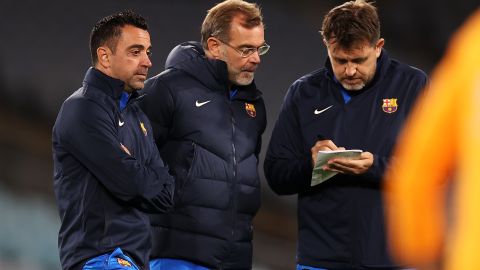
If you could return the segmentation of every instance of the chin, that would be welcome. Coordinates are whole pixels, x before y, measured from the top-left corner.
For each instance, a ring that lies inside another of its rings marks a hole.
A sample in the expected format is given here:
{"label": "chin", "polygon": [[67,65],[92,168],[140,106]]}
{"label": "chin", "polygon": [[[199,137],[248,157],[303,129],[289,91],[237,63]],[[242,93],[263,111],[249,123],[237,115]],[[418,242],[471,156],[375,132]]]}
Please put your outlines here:
{"label": "chin", "polygon": [[144,88],[144,81],[140,81],[142,82],[137,82],[131,85],[131,87],[135,90],[139,90]]}
{"label": "chin", "polygon": [[253,76],[249,77],[251,76],[247,77],[237,78],[235,81],[236,84],[239,85],[243,86],[250,85],[253,81],[254,77]]}
{"label": "chin", "polygon": [[358,84],[354,85],[346,84],[342,84],[342,85],[346,90],[355,91],[362,90],[365,86],[365,84]]}
{"label": "chin", "polygon": [[128,89],[125,90],[128,92],[132,92],[140,90],[143,88],[143,84],[142,86],[135,85],[131,85]]}
{"label": "chin", "polygon": [[246,86],[251,84],[253,80],[248,80],[250,81],[237,81],[236,84],[240,86]]}

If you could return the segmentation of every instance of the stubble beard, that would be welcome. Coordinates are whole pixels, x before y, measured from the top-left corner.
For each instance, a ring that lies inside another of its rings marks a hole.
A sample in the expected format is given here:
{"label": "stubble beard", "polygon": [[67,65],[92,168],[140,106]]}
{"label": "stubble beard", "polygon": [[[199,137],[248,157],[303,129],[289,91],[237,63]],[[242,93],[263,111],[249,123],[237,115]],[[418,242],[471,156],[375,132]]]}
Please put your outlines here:
{"label": "stubble beard", "polygon": [[362,82],[362,83],[351,85],[353,84],[341,83],[344,89],[353,91],[357,91],[363,89],[366,85],[366,83]]}
{"label": "stubble beard", "polygon": [[252,72],[245,72],[241,71],[239,73],[235,74],[234,75],[234,83],[241,86],[245,86],[251,84],[253,81],[254,77],[254,73]]}

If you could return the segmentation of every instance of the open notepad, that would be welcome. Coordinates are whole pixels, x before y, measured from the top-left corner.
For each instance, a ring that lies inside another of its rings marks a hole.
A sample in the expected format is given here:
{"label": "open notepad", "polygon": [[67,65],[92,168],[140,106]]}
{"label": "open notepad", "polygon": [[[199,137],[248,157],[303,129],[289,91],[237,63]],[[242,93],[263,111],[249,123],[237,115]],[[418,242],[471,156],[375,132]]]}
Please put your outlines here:
{"label": "open notepad", "polygon": [[351,150],[345,150],[323,151],[319,151],[315,165],[313,169],[311,182],[311,186],[317,185],[323,182],[337,174],[337,172],[328,171],[324,171],[322,168],[330,159],[339,157],[344,158],[354,158],[360,156],[363,150],[353,149]]}

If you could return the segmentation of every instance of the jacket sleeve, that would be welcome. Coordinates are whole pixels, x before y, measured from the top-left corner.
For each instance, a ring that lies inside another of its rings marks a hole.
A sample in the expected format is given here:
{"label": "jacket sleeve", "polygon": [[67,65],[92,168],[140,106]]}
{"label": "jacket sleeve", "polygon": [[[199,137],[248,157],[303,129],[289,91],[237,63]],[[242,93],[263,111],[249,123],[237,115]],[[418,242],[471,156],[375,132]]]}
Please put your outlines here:
{"label": "jacket sleeve", "polygon": [[382,181],[385,172],[390,162],[391,158],[383,156],[373,153],[374,157],[373,163],[372,165],[365,174],[361,176],[370,181],[372,181],[378,183]]}
{"label": "jacket sleeve", "polygon": [[147,116],[152,126],[155,142],[159,149],[163,146],[172,127],[173,120],[174,101],[169,89],[158,77],[154,77],[146,81],[144,89],[145,96],[140,103],[140,107]]}
{"label": "jacket sleeve", "polygon": [[155,147],[153,142],[153,138],[149,137],[151,138],[153,147],[150,152],[151,152],[151,157],[148,162],[147,166],[151,168],[156,172],[160,174],[162,179],[166,179],[165,180],[162,186],[163,187],[160,194],[152,198],[141,197],[137,197],[136,203],[139,209],[149,213],[157,213],[162,209],[169,210],[167,209],[173,206],[173,199],[175,187],[175,183],[174,179],[168,172],[168,167],[166,166],[161,158],[157,148]]}
{"label": "jacket sleeve", "polygon": [[295,194],[309,187],[312,172],[311,155],[310,149],[306,147],[300,131],[301,129],[298,120],[298,110],[294,100],[295,90],[298,84],[294,84],[290,88],[287,93],[271,137],[264,164],[264,171],[268,182],[273,191],[281,195]]}
{"label": "jacket sleeve", "polygon": [[159,161],[143,164],[123,150],[117,135],[116,122],[112,115],[93,101],[84,99],[78,99],[71,102],[67,100],[61,113],[62,117],[58,123],[60,124],[54,131],[59,139],[59,143],[81,163],[90,173],[94,175],[113,196],[122,201],[128,202],[143,210],[151,212],[163,212],[172,206],[173,186],[173,181],[166,168]]}

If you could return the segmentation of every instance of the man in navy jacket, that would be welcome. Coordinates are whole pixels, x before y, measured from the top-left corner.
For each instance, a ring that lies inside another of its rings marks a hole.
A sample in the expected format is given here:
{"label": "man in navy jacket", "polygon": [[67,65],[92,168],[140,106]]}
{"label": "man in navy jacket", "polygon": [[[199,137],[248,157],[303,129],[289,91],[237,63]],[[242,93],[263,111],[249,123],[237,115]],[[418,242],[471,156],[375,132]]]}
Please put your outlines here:
{"label": "man in navy jacket", "polygon": [[146,96],[142,103],[142,107],[152,123],[155,138],[163,159],[169,166],[177,184],[174,210],[167,214],[152,216],[153,244],[151,270],[180,269],[250,269],[252,265],[252,220],[260,205],[260,185],[257,167],[261,139],[266,123],[265,108],[261,93],[253,82],[254,73],[260,62],[260,58],[269,48],[264,39],[264,28],[259,8],[254,4],[236,0],[228,0],[210,9],[202,27],[202,44],[195,42],[186,42],[173,49],[167,59],[165,71],[146,82],[145,88]]}
{"label": "man in navy jacket", "polygon": [[[295,82],[287,92],[279,117],[274,128],[264,165],[265,173],[269,184],[276,193],[283,195],[298,194],[298,240],[297,269],[396,269],[389,256],[385,241],[383,209],[381,190],[382,178],[398,134],[415,100],[426,84],[426,75],[421,71],[391,59],[383,48],[384,39],[380,38],[380,25],[375,6],[359,0],[346,3],[331,10],[324,19],[322,33],[329,57],[325,67],[304,76]],[[336,158],[329,161],[324,170],[338,172],[336,176],[316,186],[311,186],[312,168],[320,150],[337,150],[343,148],[364,150],[360,157],[354,159]]]}
{"label": "man in navy jacket", "polygon": [[151,126],[137,104],[138,94],[136,90],[143,88],[149,67],[152,65],[149,59],[151,44],[146,22],[142,17],[130,11],[126,11],[103,18],[94,27],[91,34],[91,51],[93,66],[87,72],[81,88],[73,93],[63,104],[57,117],[53,131],[54,186],[62,225],[59,232],[59,243],[60,257],[63,269],[148,269],[148,263],[151,241],[148,216],[145,212],[163,213],[173,205],[174,181],[160,158],[153,139]]}

